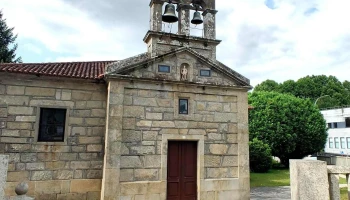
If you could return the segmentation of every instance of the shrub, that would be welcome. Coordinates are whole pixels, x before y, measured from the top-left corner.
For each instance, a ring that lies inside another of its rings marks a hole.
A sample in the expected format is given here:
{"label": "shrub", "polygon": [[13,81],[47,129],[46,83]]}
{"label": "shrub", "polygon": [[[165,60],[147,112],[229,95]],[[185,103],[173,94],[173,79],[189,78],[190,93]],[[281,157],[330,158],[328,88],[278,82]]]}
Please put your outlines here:
{"label": "shrub", "polygon": [[272,159],[271,150],[269,146],[256,138],[253,139],[253,140],[249,142],[250,156],[250,170],[253,172],[263,173],[268,172],[272,165]]}

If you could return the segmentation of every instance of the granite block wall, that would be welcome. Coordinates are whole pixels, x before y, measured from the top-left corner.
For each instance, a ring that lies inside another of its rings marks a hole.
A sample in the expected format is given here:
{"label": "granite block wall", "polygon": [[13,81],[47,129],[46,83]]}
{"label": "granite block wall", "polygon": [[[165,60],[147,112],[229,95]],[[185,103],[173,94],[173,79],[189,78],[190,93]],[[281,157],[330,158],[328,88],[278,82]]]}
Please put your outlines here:
{"label": "granite block wall", "polygon": [[[27,181],[29,185],[28,195],[41,199],[99,199],[100,194],[103,164],[103,159],[106,107],[106,85],[84,81],[80,81],[72,79],[42,78],[23,75],[8,75],[2,74],[0,84],[0,154],[9,155],[9,164],[6,190],[6,196],[14,195],[14,188],[20,181]],[[37,142],[39,115],[40,107],[51,108],[67,108],[65,142]]]}
{"label": "granite block wall", "polygon": [[[193,88],[198,92],[190,93],[183,93],[175,91],[162,91],[151,89],[125,89],[124,100],[124,111],[121,153],[121,182],[136,181],[153,181],[160,180],[162,134],[185,135],[203,135],[205,139],[204,156],[205,178],[234,178],[238,177],[238,152],[237,129],[237,97],[233,96],[227,96],[223,93],[219,95],[200,93],[202,89]],[[177,108],[178,97],[182,97],[189,98],[190,115],[179,115]]]}

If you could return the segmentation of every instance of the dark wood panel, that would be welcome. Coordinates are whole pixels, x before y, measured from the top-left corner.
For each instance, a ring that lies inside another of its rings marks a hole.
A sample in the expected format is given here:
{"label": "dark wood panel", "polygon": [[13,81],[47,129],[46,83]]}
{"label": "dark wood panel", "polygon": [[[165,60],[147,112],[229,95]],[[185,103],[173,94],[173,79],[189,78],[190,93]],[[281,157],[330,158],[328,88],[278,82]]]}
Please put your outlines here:
{"label": "dark wood panel", "polygon": [[184,200],[189,200],[196,199],[197,195],[197,142],[185,142],[187,143],[182,143],[182,157],[181,155],[182,160],[182,164],[183,168],[181,179],[182,185],[181,199]]}
{"label": "dark wood panel", "polygon": [[169,141],[168,146],[168,154],[167,191],[167,200],[197,200],[197,142],[187,142]]}

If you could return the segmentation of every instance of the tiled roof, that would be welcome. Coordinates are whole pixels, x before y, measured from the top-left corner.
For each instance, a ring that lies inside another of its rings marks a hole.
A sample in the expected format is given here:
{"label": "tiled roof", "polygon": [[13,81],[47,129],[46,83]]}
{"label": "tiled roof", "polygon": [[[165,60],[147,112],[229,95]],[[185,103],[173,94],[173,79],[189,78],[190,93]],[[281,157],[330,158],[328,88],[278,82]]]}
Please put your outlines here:
{"label": "tiled roof", "polygon": [[103,79],[105,72],[105,67],[109,64],[113,63],[118,61],[95,61],[91,62],[70,62],[48,63],[0,63],[0,72],[19,73],[26,74],[43,75],[47,76],[68,77],[72,78],[93,79]]}

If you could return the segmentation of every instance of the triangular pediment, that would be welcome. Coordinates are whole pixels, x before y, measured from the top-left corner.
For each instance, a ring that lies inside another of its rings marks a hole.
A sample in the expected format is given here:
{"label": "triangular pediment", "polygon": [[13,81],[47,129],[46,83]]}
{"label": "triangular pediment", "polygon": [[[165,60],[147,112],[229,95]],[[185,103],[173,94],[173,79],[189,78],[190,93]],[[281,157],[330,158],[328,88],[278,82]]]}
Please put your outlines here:
{"label": "triangular pediment", "polygon": [[142,54],[123,60],[119,61],[108,66],[106,71],[108,76],[119,76],[159,80],[188,82],[202,84],[220,85],[231,86],[240,86],[251,87],[249,79],[246,78],[220,62],[205,57],[193,50],[189,48],[184,47],[153,58],[147,53]]}

